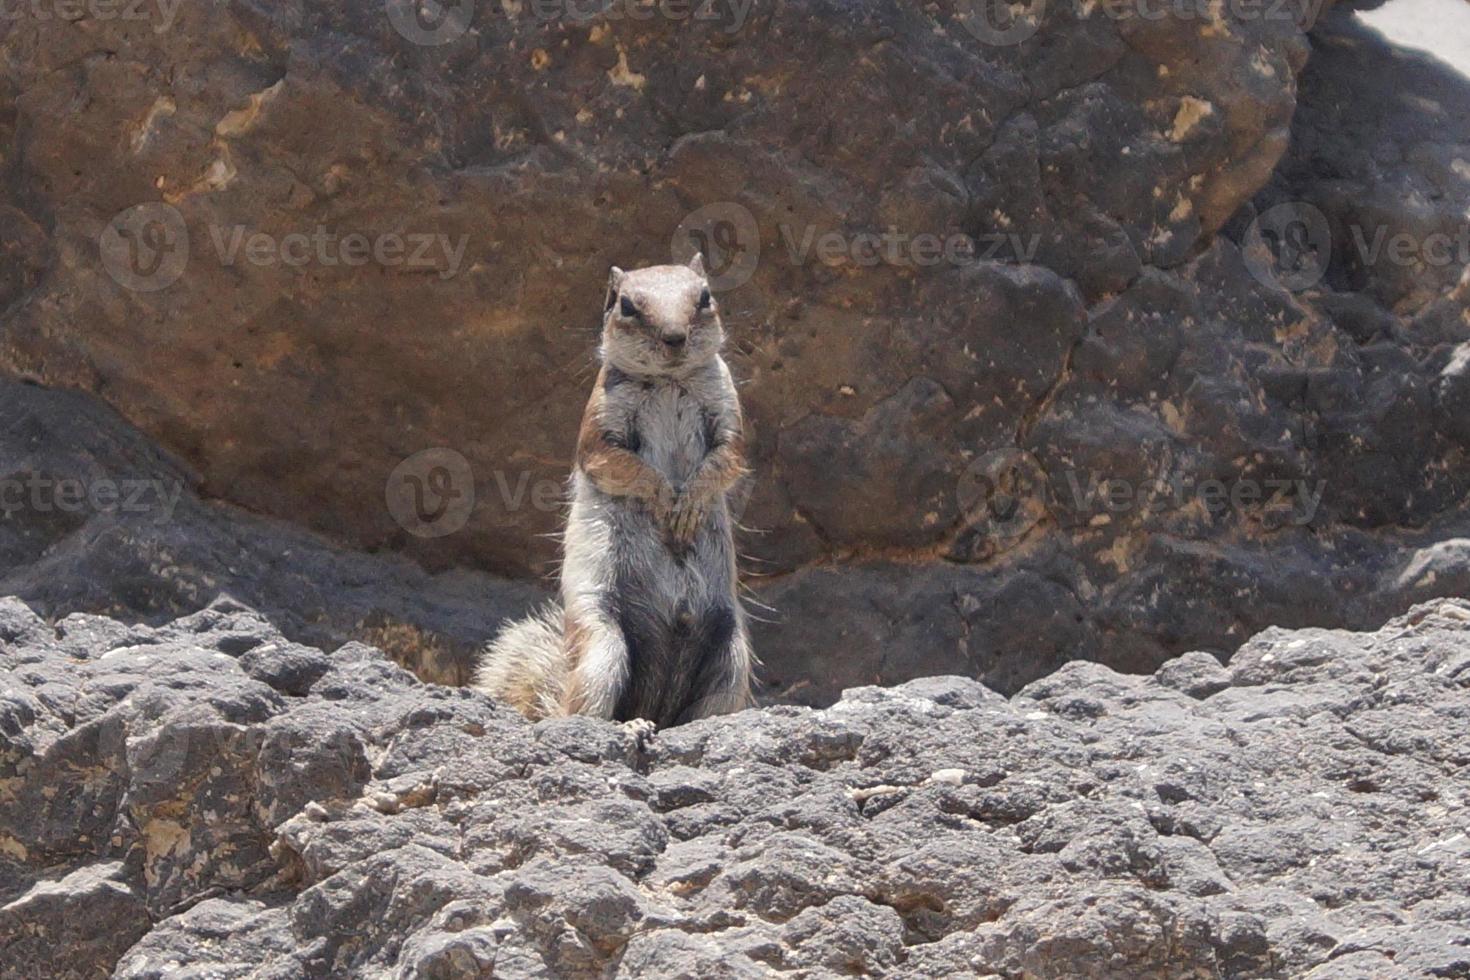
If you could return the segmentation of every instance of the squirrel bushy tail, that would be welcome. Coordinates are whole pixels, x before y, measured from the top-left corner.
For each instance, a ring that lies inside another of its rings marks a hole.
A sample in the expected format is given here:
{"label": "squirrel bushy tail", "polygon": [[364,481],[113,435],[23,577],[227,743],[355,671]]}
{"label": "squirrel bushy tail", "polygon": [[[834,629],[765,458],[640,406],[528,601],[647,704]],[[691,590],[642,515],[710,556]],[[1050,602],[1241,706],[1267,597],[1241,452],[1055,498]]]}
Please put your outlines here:
{"label": "squirrel bushy tail", "polygon": [[471,685],[511,705],[533,721],[560,714],[564,687],[571,668],[563,640],[563,612],[559,604],[550,601],[527,617],[505,626],[483,651]]}

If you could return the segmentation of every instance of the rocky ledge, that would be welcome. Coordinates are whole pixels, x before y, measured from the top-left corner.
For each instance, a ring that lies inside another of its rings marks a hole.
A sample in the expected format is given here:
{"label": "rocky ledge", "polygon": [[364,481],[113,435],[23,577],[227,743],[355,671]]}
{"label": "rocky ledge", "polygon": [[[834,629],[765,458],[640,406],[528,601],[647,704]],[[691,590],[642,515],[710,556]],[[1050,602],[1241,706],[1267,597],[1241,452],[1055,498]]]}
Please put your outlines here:
{"label": "rocky ledge", "polygon": [[831,976],[974,977],[1462,977],[1470,970],[1470,603],[1450,599],[1422,605],[1375,633],[1266,630],[1223,666],[1207,654],[1187,653],[1146,677],[1075,662],[1007,699],[973,681],[949,676],[850,691],[828,710],[776,706],[661,732],[642,745],[617,725],[579,718],[530,725],[478,692],[421,683],[373,648],[352,642],[330,654],[289,641],[253,610],[227,599],[160,628],[77,614],[50,625],[17,600],[0,601],[0,964],[5,977],[660,977]]}

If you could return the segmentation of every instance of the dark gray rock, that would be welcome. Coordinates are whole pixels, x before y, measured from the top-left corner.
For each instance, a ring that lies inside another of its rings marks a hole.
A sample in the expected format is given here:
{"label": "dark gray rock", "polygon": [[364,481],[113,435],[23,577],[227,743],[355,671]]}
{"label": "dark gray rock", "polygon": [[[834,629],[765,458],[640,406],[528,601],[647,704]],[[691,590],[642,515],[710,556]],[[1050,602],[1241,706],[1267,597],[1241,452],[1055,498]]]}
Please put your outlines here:
{"label": "dark gray rock", "polygon": [[5,766],[0,772],[0,976],[237,977],[643,977],[872,976],[1339,977],[1455,975],[1467,957],[1470,667],[1470,601],[1434,600],[1372,632],[1266,630],[1224,665],[1204,653],[1180,657],[1147,678],[1074,663],[1008,699],[959,676],[853,689],[824,711],[780,705],[658,732],[640,752],[622,726],[580,717],[531,725],[477,692],[422,684],[365,644],[319,656],[328,669],[301,694],[262,683],[246,667],[263,648],[290,645],[266,620],[234,602],[145,631],[77,620],[62,641],[19,602],[0,601],[10,637],[0,649]]}
{"label": "dark gray rock", "polygon": [[38,879],[29,889],[0,908],[0,947],[5,953],[0,972],[7,977],[51,977],[69,980],[107,975],[111,965],[150,929],[152,923],[141,897],[128,882],[122,862],[107,862],[83,866],[57,879]]}
{"label": "dark gray rock", "polygon": [[1165,663],[1155,673],[1154,678],[1158,683],[1193,697],[1203,699],[1230,686],[1231,680],[1229,673],[1222,667],[1218,659],[1212,655],[1198,651],[1192,651]]}
{"label": "dark gray rock", "polygon": [[[536,588],[466,571],[433,575],[399,557],[351,552],[291,525],[200,499],[200,479],[183,462],[166,454],[95,399],[0,378],[0,486],[7,489],[0,529],[0,594],[18,596],[56,622],[54,628],[0,609],[0,640],[39,630],[74,655],[96,656],[115,647],[156,642],[149,627],[173,623],[170,636],[200,636],[229,656],[253,655],[242,662],[251,675],[287,694],[299,694],[324,673],[319,655],[298,644],[330,648],[353,639],[372,641],[427,678],[456,685],[467,681],[475,652],[502,620],[538,596]],[[44,486],[141,488],[137,506],[87,499],[65,511],[47,489],[33,502],[27,488],[31,474]],[[12,535],[23,539],[24,547],[10,545]]]}
{"label": "dark gray rock", "polygon": [[[118,961],[115,975],[146,980],[171,980],[180,976],[204,980],[208,977],[229,978],[261,977],[276,980],[307,975],[305,965],[311,950],[290,929],[286,910],[255,900],[236,896],[207,899],[159,923]],[[208,956],[200,956],[197,951],[201,946],[210,949]]]}

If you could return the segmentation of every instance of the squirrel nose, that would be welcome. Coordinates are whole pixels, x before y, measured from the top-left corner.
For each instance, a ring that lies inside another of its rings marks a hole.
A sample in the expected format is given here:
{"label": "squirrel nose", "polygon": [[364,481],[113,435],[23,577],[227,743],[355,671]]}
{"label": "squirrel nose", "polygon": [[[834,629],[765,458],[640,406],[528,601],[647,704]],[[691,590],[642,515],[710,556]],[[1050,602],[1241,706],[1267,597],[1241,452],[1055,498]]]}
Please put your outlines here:
{"label": "squirrel nose", "polygon": [[662,333],[662,339],[665,344],[672,348],[679,348],[683,346],[687,339],[687,333],[670,331]]}

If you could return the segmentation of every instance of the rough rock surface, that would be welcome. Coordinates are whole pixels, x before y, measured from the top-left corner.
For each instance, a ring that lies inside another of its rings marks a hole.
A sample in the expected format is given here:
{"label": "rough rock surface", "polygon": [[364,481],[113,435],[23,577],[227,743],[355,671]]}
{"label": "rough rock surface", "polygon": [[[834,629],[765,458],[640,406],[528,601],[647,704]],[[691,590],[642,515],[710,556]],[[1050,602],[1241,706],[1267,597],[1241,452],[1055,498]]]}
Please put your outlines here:
{"label": "rough rock surface", "polygon": [[429,680],[456,684],[466,682],[474,653],[503,618],[518,611],[538,594],[535,588],[463,570],[432,575],[400,556],[363,554],[338,547],[298,527],[198,499],[198,477],[94,399],[79,393],[52,391],[0,378],[0,595],[17,595],[50,619],[81,611],[147,624],[161,624],[203,607],[225,592],[266,613],[293,640],[330,647],[352,638],[371,640]]}
{"label": "rough rock surface", "polygon": [[352,643],[330,653],[288,642],[261,617],[230,600],[156,629],[76,615],[51,626],[13,598],[0,607],[0,976],[33,977],[664,977],[1457,977],[1470,965],[1470,601],[1426,603],[1374,633],[1266,630],[1225,664],[1194,651],[1143,677],[1076,662],[1008,699],[971,680],[946,676],[849,691],[831,708],[772,707],[667,730],[641,745],[618,725],[578,717],[531,725],[476,691],[422,684],[371,647]]}

